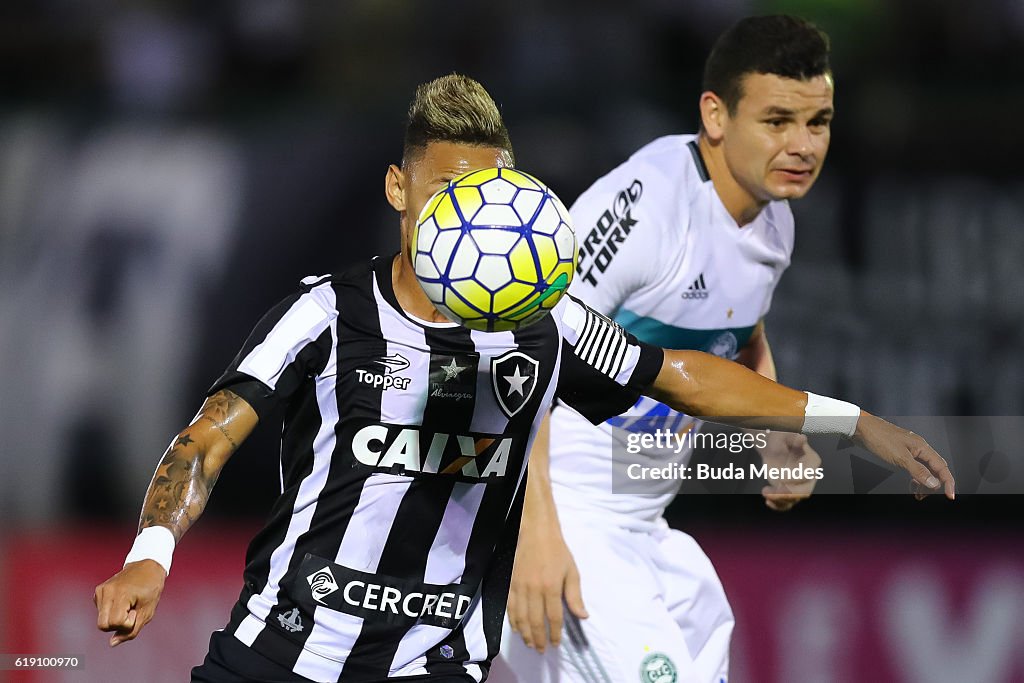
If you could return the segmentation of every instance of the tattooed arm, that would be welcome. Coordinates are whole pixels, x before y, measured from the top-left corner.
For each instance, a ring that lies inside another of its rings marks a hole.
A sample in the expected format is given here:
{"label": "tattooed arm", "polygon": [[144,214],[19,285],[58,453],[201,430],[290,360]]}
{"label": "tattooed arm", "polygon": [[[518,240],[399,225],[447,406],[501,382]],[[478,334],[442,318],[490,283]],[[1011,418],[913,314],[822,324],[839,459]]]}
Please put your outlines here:
{"label": "tattooed arm", "polygon": [[[146,494],[138,531],[155,526],[168,528],[177,542],[202,513],[221,470],[233,453],[257,424],[257,414],[246,401],[227,388],[209,397],[191,423],[179,433],[162,457]],[[110,641],[111,647],[135,638],[141,629],[153,616],[166,577],[163,567],[149,559],[126,564],[125,568],[96,588],[94,599],[98,610],[97,627],[104,631],[113,631]]]}
{"label": "tattooed arm", "polygon": [[221,470],[229,458],[257,424],[257,415],[246,401],[226,388],[208,398],[194,419],[176,438],[165,453],[150,484],[143,507],[138,530],[155,525],[167,527],[178,541],[202,513]]}

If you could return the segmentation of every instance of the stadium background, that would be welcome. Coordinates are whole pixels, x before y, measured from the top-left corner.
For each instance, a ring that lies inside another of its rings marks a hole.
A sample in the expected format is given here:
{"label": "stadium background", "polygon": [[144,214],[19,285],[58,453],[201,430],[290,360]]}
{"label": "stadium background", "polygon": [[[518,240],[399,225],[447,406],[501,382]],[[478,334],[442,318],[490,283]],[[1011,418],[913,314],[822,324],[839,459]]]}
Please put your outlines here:
{"label": "stadium background", "polygon": [[[522,167],[546,180],[566,201],[656,135],[694,130],[701,65],[713,38],[733,20],[748,13],[793,12],[817,21],[832,35],[837,111],[829,160],[814,192],[796,205],[797,250],[767,323],[782,381],[854,401],[887,415],[1024,415],[1024,179],[1018,163],[1024,150],[1024,5],[1015,0],[895,0],[494,3],[370,1],[292,3],[286,0],[185,3],[45,0],[0,8],[0,639],[0,653],[81,654],[83,670],[19,677],[41,681],[180,680],[237,594],[244,542],[265,512],[277,486],[274,427],[263,427],[223,474],[205,519],[182,546],[158,617],[137,642],[109,651],[93,624],[92,587],[116,569],[129,545],[141,496],[160,453],[264,310],[301,278],[395,249],[397,222],[381,196],[385,165],[399,159],[404,112],[416,83],[456,69],[482,80],[501,105]],[[672,507],[672,522],[694,532],[719,567],[738,614],[734,681],[1024,681],[1024,559],[1017,498],[975,495],[950,504],[890,496],[821,496],[783,516],[766,512],[758,496],[693,496]]]}

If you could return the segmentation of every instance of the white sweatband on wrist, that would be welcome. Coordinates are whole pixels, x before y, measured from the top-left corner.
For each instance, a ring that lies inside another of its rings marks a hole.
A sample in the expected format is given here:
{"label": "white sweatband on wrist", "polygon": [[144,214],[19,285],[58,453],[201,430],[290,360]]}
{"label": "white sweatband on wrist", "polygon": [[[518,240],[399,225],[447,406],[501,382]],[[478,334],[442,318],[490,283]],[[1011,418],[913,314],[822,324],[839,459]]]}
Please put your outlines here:
{"label": "white sweatband on wrist", "polygon": [[817,395],[807,391],[807,403],[805,409],[805,418],[801,430],[804,435],[817,434],[838,434],[849,437],[854,435],[861,412],[860,408],[854,404],[824,396]]}
{"label": "white sweatband on wrist", "polygon": [[161,565],[168,575],[171,566],[172,556],[176,543],[173,533],[165,527],[157,525],[145,528],[137,536],[132,547],[125,560],[125,565],[146,559],[150,559]]}

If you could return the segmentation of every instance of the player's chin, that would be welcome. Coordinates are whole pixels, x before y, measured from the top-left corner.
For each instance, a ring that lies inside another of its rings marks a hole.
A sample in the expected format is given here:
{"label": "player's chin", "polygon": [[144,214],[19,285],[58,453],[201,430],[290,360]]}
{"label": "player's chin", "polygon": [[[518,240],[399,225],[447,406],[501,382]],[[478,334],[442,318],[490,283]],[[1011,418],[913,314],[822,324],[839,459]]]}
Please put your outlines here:
{"label": "player's chin", "polygon": [[767,185],[768,192],[775,200],[794,199],[800,199],[808,193],[815,182],[817,174],[812,172],[804,174],[788,173],[773,174],[774,176]]}

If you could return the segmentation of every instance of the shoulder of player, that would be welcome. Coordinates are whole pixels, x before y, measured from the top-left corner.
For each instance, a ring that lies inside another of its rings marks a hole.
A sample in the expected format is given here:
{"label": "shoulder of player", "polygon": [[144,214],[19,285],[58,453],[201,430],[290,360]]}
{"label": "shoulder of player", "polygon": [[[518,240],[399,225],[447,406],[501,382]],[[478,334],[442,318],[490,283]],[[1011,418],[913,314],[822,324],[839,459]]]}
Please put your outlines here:
{"label": "shoulder of player", "polygon": [[696,140],[696,135],[671,135],[657,138],[637,151],[626,164],[633,170],[633,174],[644,183],[643,192],[651,197],[645,208],[665,213],[673,217],[673,223],[678,222],[678,211],[684,211],[689,206],[690,200],[704,184],[702,172],[689,147],[690,143]]}
{"label": "shoulder of player", "polygon": [[594,182],[572,205],[571,212],[577,223],[577,230],[581,231],[597,220],[607,211],[617,218],[627,208],[644,215],[650,221],[670,209],[674,213],[677,209],[680,189],[690,185],[685,179],[692,162],[685,147],[691,136],[675,135],[658,138],[639,149],[624,162]]}
{"label": "shoulder of player", "polygon": [[656,138],[639,148],[630,156],[630,160],[637,159],[647,159],[656,161],[660,165],[665,165],[675,162],[682,156],[681,152],[686,152],[686,148],[690,141],[695,140],[697,136],[690,134],[676,134],[663,136]]}
{"label": "shoulder of player", "polygon": [[639,148],[626,159],[593,183],[588,190],[601,190],[610,191],[624,180],[628,180],[627,176],[635,176],[639,173],[653,176],[670,175],[687,160],[683,158],[687,142],[693,137],[685,135],[672,135],[657,138]]}
{"label": "shoulder of player", "polygon": [[343,307],[338,304],[342,301],[350,301],[354,298],[363,299],[373,299],[372,284],[375,261],[371,260],[342,268],[332,273],[305,276],[299,282],[296,297],[316,302],[329,315],[336,316]]}
{"label": "shoulder of player", "polygon": [[663,136],[655,139],[637,150],[626,163],[630,163],[650,169],[653,173],[676,180],[682,177],[692,177],[700,178],[701,170],[697,164],[689,145],[697,140],[697,136],[692,134],[680,134]]}
{"label": "shoulder of player", "polygon": [[390,272],[391,257],[375,256],[367,260],[343,266],[327,274],[306,276],[300,280],[300,287],[309,290],[329,284],[335,287],[352,287],[371,290],[375,272],[379,278],[381,272],[385,271]]}
{"label": "shoulder of player", "polygon": [[339,285],[351,283],[356,284],[365,283],[370,277],[382,257],[377,256],[367,260],[345,266],[326,274],[310,275],[302,278],[299,283],[300,287],[308,291],[328,283]]}

